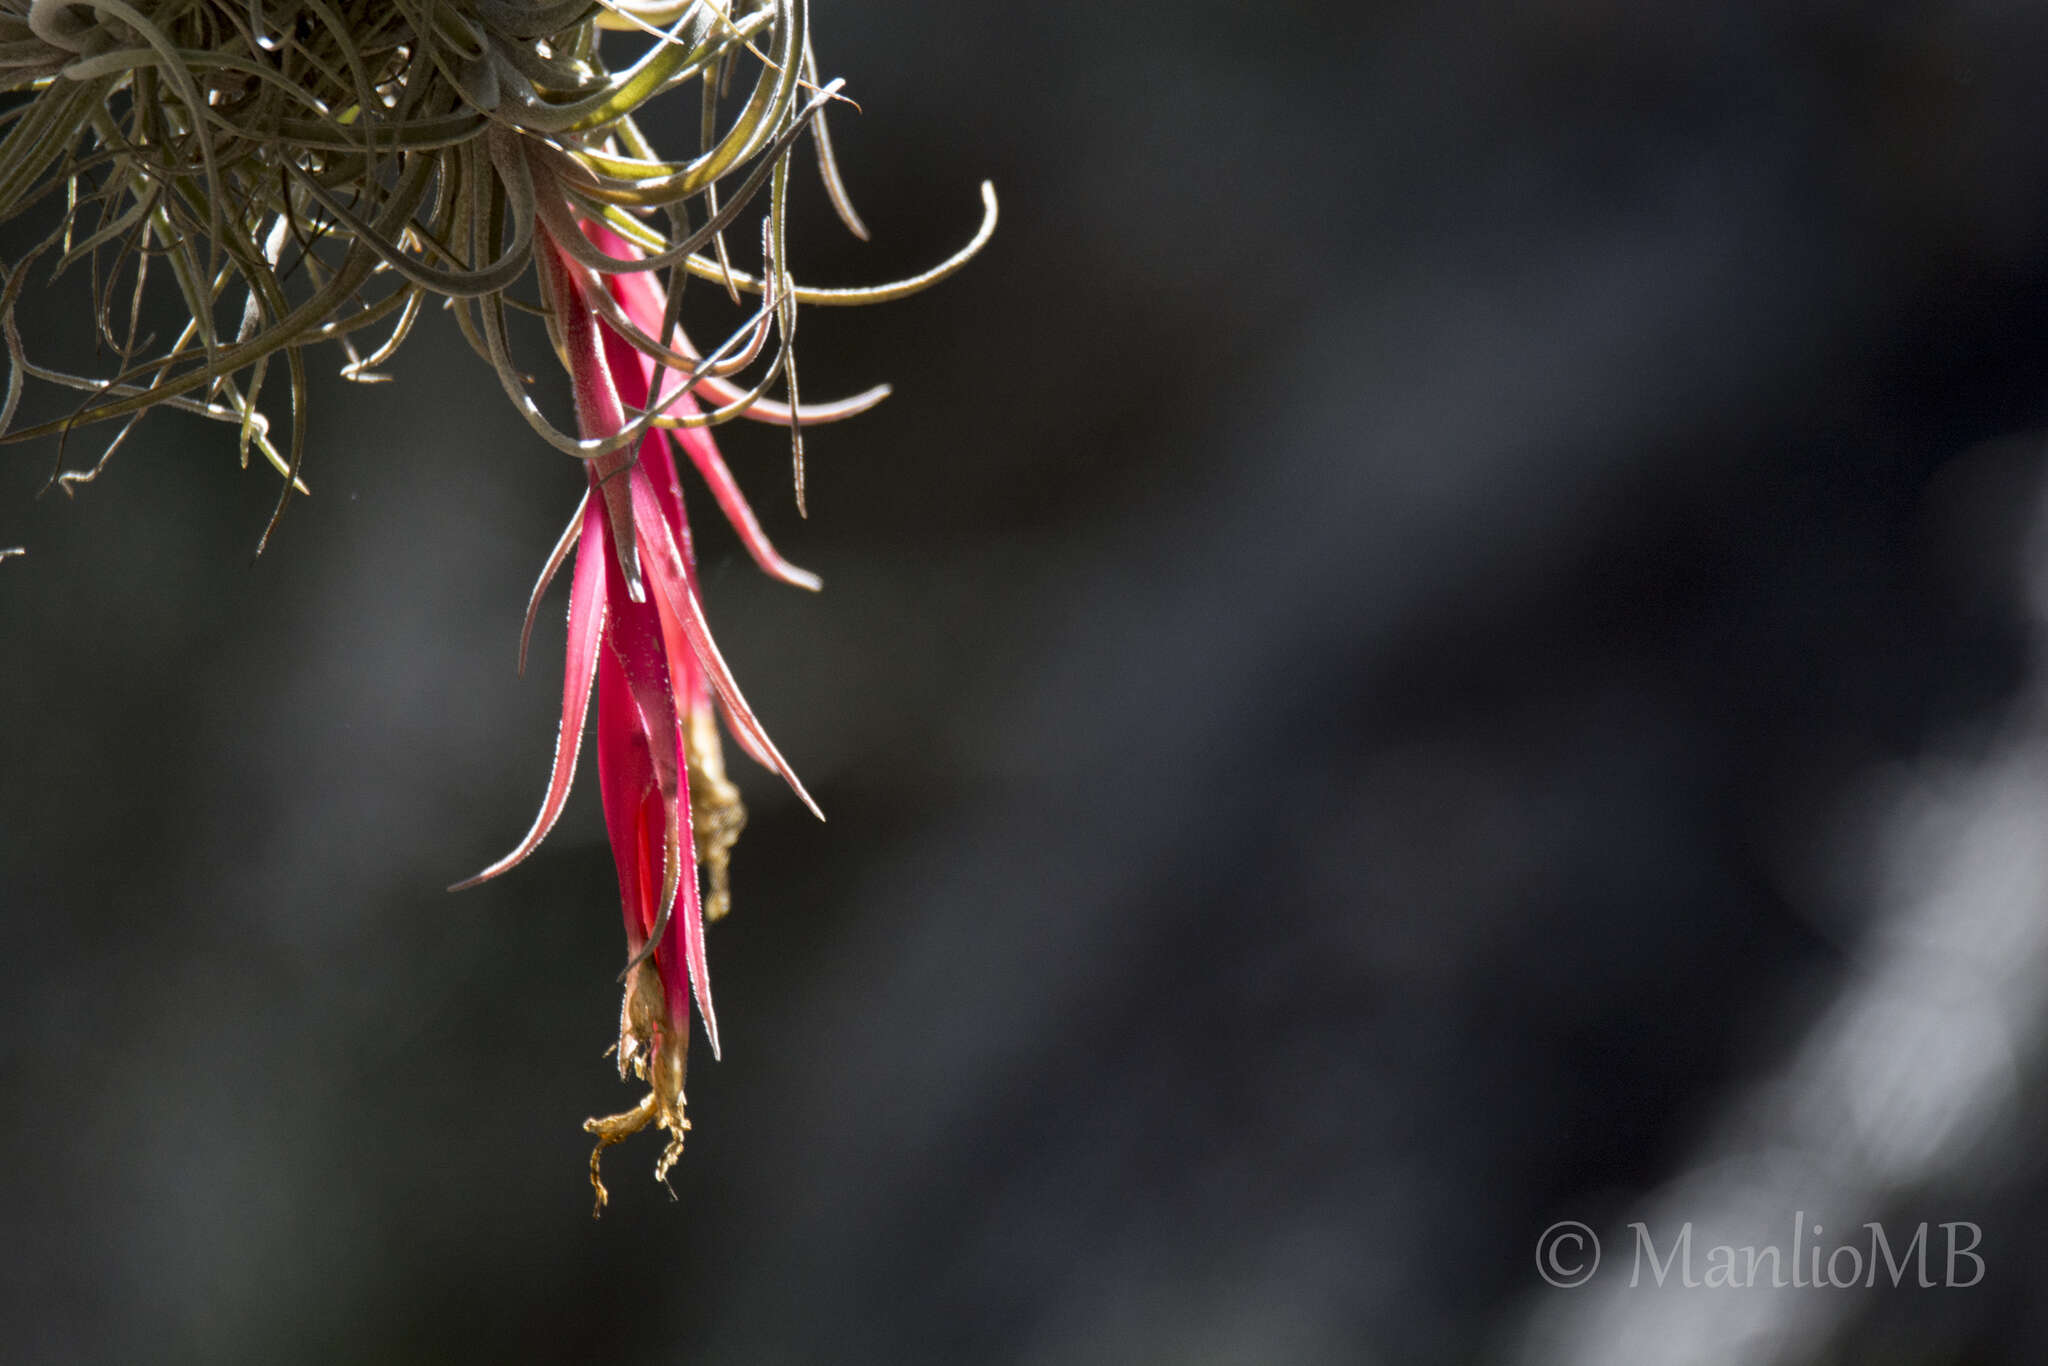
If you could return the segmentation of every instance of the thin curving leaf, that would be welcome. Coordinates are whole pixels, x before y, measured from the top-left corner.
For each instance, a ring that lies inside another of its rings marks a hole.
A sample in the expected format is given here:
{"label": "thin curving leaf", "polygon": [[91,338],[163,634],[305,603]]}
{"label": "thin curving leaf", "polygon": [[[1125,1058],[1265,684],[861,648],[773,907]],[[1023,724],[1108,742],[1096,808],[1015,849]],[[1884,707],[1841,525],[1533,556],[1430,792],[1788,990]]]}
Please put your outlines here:
{"label": "thin curving leaf", "polygon": [[568,638],[561,715],[548,789],[532,827],[511,852],[473,876],[452,885],[449,890],[460,891],[501,875],[531,855],[555,824],[570,792],[577,764],[604,623],[602,523],[586,498],[580,506],[579,547],[568,612]]}

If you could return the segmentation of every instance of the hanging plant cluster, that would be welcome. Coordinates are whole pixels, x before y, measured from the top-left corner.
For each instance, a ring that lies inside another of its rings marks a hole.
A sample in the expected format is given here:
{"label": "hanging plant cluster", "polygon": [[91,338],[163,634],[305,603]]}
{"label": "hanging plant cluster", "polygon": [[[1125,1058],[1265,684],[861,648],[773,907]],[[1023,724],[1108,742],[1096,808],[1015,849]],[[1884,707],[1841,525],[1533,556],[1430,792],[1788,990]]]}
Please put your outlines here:
{"label": "hanging plant cluster", "polygon": [[[597,1163],[604,1148],[651,1126],[669,1135],[655,1172],[664,1178],[681,1152],[691,1003],[718,1054],[703,928],[728,908],[728,858],[746,816],[723,764],[719,727],[817,810],[741,695],[704,621],[677,457],[694,469],[761,569],[799,587],[819,584],[774,551],[722,459],[711,428],[741,416],[788,428],[797,505],[804,506],[803,427],[863,412],[888,388],[817,404],[801,399],[793,344],[800,305],[858,305],[903,297],[944,279],[982,249],[996,226],[993,188],[983,184],[983,223],[960,251],[921,275],[870,288],[810,288],[794,279],[787,256],[787,209],[794,152],[807,140],[831,202],[850,231],[867,236],[839,180],[825,118],[843,83],[820,80],[805,0],[0,0],[0,90],[18,92],[0,114],[0,218],[52,224],[0,277],[0,324],[9,360],[0,442],[58,438],[56,483],[67,490],[96,476],[144,415],[163,406],[232,424],[244,464],[254,449],[282,476],[264,545],[303,483],[308,350],[333,342],[350,380],[384,379],[426,306],[444,308],[541,440],[583,463],[583,496],[533,590],[519,656],[552,575],[574,555],[562,716],[551,781],[536,822],[512,852],[460,887],[496,876],[528,856],[552,827],[568,794],[594,689],[599,778],[628,939],[617,1065],[648,1087],[632,1110],[587,1122],[598,1208],[607,1198]],[[104,374],[75,374],[35,360],[22,305],[65,274],[87,279]],[[537,309],[573,389],[574,421],[567,430],[543,412],[510,348],[510,312]],[[694,152],[673,160],[650,135],[649,100],[693,85],[698,94]],[[701,346],[682,327],[683,290],[693,276],[734,308],[733,326]],[[31,381],[76,395],[59,415],[19,421]],[[143,325],[166,279],[183,305],[175,331]],[[67,443],[85,427],[111,433],[90,463],[66,464]],[[759,242],[756,270],[735,266],[729,236]],[[280,429],[261,404],[285,388],[289,424]]]}

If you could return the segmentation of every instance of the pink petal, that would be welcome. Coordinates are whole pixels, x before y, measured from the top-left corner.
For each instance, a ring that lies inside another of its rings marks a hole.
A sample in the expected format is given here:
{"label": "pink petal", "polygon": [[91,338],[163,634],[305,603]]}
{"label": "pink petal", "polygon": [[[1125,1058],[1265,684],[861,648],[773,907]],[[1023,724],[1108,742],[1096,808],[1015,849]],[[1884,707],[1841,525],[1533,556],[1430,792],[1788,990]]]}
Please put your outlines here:
{"label": "pink petal", "polygon": [[618,661],[629,692],[627,710],[637,728],[639,746],[647,751],[655,783],[666,798],[679,785],[679,773],[669,752],[678,723],[678,703],[668,665],[668,655],[659,604],[651,602],[619,602],[625,588],[616,557],[606,556],[607,586],[612,602],[605,639],[610,654]]}
{"label": "pink petal", "polygon": [[[602,330],[581,297],[577,271],[560,257],[559,248],[551,246],[536,256],[544,286],[552,301],[574,390],[580,433],[586,440],[615,436],[627,425],[624,411],[599,338]],[[612,524],[612,548],[620,563],[625,583],[625,598],[636,603],[644,600],[644,589],[637,559],[638,543],[632,525],[631,502],[616,475],[632,462],[629,450],[619,450],[590,460],[592,482],[601,495]]]}
{"label": "pink petal", "polygon": [[[681,487],[670,452],[650,439],[643,447],[645,454],[639,466],[653,486],[656,499],[675,540],[689,591],[701,602],[689,524],[683,508]],[[721,695],[719,705],[727,731],[750,758],[769,771],[788,771],[766,740],[765,732],[748,712],[745,723]],[[670,669],[673,678],[693,680],[693,697],[705,694],[708,681],[693,647],[676,650],[674,636],[679,634],[683,645],[688,646],[688,632],[671,632]]]}
{"label": "pink petal", "polygon": [[721,697],[718,704],[725,728],[744,753],[761,767],[772,772],[776,769],[775,761],[760,746],[750,733],[744,729]]}
{"label": "pink petal", "polygon": [[635,467],[628,476],[647,569],[656,586],[657,601],[665,607],[685,633],[697,661],[725,707],[727,718],[737,735],[753,741],[748,751],[764,759],[766,766],[779,773],[808,808],[822,820],[824,816],[747,705],[729,669],[709,635],[701,609],[644,465]]}
{"label": "pink petal", "polygon": [[578,758],[602,630],[606,616],[603,595],[603,521],[594,504],[587,502],[570,596],[562,710],[548,792],[531,830],[513,851],[478,874],[454,885],[450,890],[461,890],[498,876],[525,859],[551,830],[569,794]]}
{"label": "pink petal", "polygon": [[[600,770],[610,834],[619,871],[632,962],[643,960],[652,942],[657,969],[677,1018],[687,1015],[693,992],[715,1058],[721,1052],[711,998],[684,745],[687,700],[703,689],[694,666],[677,671],[668,611],[658,598],[653,603],[625,605],[614,616],[600,673]],[[614,559],[605,557],[612,591],[623,589]]]}
{"label": "pink petal", "polygon": [[[687,453],[757,566],[774,578],[815,592],[822,586],[818,576],[788,563],[775,549],[722,458],[707,428],[657,429],[661,436],[678,444]],[[664,397],[683,381],[683,376],[661,367],[606,328],[601,330],[608,364],[624,404],[637,408],[647,408],[651,386],[658,385]],[[660,331],[665,307],[665,294],[650,272],[610,277],[609,287],[632,321],[650,336]],[[624,240],[602,225],[587,225],[588,233],[600,249],[619,254],[634,250]],[[673,412],[694,414],[701,410],[692,397],[686,395],[671,406]],[[643,447],[643,460],[653,443],[652,434]],[[657,368],[662,370],[661,380],[654,378]],[[700,383],[713,383],[708,375]]]}
{"label": "pink petal", "polygon": [[668,434],[684,449],[712,492],[716,501],[759,568],[774,578],[816,592],[823,584],[817,575],[790,564],[776,551],[730,472],[707,428],[676,429]]}
{"label": "pink petal", "polygon": [[580,537],[590,492],[586,489],[564,531],[545,563],[531,593],[522,626],[518,657],[518,674],[524,676],[531,634],[541,602],[560,567]]}
{"label": "pink petal", "polygon": [[[669,826],[668,855],[681,861],[683,874],[676,882],[677,897],[671,908],[661,954],[665,984],[670,990],[672,1015],[687,1010],[687,1002],[677,999],[682,984],[674,970],[678,947],[714,1059],[720,1056],[719,1034],[711,997],[706,945],[687,781],[681,784]],[[675,733],[675,757],[680,772],[685,761],[682,729],[679,725]]]}
{"label": "pink petal", "polygon": [[629,953],[637,953],[646,941],[653,919],[654,890],[645,886],[645,844],[642,813],[646,797],[656,793],[653,767],[631,690],[616,654],[607,648],[600,659],[598,674],[599,701],[597,729],[600,790],[605,820],[619,880]]}

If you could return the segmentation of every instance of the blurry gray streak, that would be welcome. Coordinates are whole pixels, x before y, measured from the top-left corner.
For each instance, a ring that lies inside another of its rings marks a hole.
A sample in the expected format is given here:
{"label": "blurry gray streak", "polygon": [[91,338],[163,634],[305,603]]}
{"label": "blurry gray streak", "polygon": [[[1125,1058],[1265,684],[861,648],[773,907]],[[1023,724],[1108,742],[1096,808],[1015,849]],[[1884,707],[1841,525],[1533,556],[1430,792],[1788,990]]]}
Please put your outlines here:
{"label": "blurry gray streak", "polygon": [[[1260,772],[1317,678],[1385,653],[1403,624],[1569,551],[1584,515],[1677,413],[1704,422],[1762,399],[1750,386],[1796,365],[1830,280],[1828,263],[1799,257],[1760,208],[1756,184],[1701,187],[1700,166],[1673,167],[1671,192],[1528,249],[1522,275],[1479,283],[1376,262],[1382,292],[1356,292],[1270,376],[1248,376],[1245,389],[1284,397],[1218,439],[1263,457],[1230,463],[1228,480],[1168,494],[1178,505],[1143,522],[1145,535],[1078,558],[1060,581],[1037,585],[1046,660],[1000,720],[973,729],[1004,737],[1008,798],[934,825],[865,896],[857,917],[899,937],[846,947],[806,1015],[792,1015],[775,1047],[830,1050],[817,1113],[790,1117],[788,1150],[760,1157],[803,1243],[761,1250],[817,1272],[761,1271],[756,1283],[838,1285],[850,1302],[816,1318],[860,1317],[856,1287],[829,1269],[857,1265],[908,1185],[930,1181],[927,1164],[1013,1096],[1063,1018],[1106,995],[1155,936],[1130,913],[1141,889],[1199,881],[1215,828],[1201,810],[1232,795],[1221,775]],[[1136,1332],[1154,1354],[1190,1334],[1228,1333],[1230,1312],[1269,1313],[1270,1304],[1160,1303]],[[847,1188],[866,1191],[869,1209],[844,1211],[826,1241],[798,1213]],[[1039,849],[1090,849],[1094,864],[1009,868]],[[1278,1293],[1256,1269],[1231,1281],[1257,1298]],[[1117,1268],[1091,1267],[1076,1273],[1095,1287],[1116,1285]],[[1119,1337],[1118,1330],[1074,1325],[1077,1344]],[[1275,1250],[1254,1240],[1238,1252],[1256,1267]],[[1228,750],[1188,742],[1214,734],[1237,737]],[[1071,1342],[1037,1344],[1055,1360]],[[733,1322],[773,1318],[754,1307]]]}
{"label": "blurry gray streak", "polygon": [[[1706,1366],[1810,1360],[1869,1300],[1854,1293],[1781,1287],[1728,1288],[1654,1283],[1654,1268],[1634,1276],[1637,1223],[1646,1227],[1658,1256],[1667,1256],[1688,1222],[1694,1247],[1776,1247],[1786,1255],[1797,1215],[1832,1229],[1825,1246],[1868,1244],[1863,1225],[1898,1215],[1906,1221],[1886,1235],[1900,1253],[1927,1209],[1901,1215],[1914,1195],[1962,1191],[2028,1078],[2048,1064],[2048,840],[2048,690],[2037,662],[2034,689],[2016,705],[1996,746],[1979,763],[1929,762],[1902,779],[1875,777],[1885,817],[1842,855],[1871,870],[1876,915],[1865,937],[1863,960],[1780,1072],[1731,1097],[1716,1135],[1683,1172],[1603,1238],[1606,1260],[1587,1289],[1543,1294],[1527,1324],[1524,1361],[1574,1366]],[[2048,645],[2048,505],[2041,505],[2032,564],[2038,657]],[[1942,1283],[1943,1233],[1934,1230],[1934,1280]],[[1881,1287],[1892,1273],[1872,1265]]]}

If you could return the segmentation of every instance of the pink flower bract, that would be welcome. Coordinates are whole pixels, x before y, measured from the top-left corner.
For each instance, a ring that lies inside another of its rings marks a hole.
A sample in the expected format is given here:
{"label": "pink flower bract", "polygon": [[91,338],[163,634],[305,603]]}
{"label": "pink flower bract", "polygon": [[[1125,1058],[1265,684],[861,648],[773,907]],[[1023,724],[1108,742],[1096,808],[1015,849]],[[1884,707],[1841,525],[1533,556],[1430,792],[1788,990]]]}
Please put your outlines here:
{"label": "pink flower bract", "polygon": [[[638,443],[587,461],[587,493],[534,589],[535,605],[572,545],[574,550],[561,721],[550,784],[534,825],[513,851],[458,888],[496,877],[527,857],[553,827],[572,786],[593,682],[598,695],[597,759],[605,820],[618,875],[629,954],[618,1050],[619,1069],[649,1081],[650,1093],[634,1110],[585,1124],[600,1139],[591,1163],[600,1205],[606,1197],[596,1169],[602,1149],[653,1122],[672,1134],[656,1175],[665,1175],[680,1151],[685,1130],[682,1087],[693,998],[715,1058],[720,1048],[705,948],[704,922],[726,910],[726,858],[746,815],[723,769],[716,712],[748,754],[781,774],[814,813],[818,809],[749,709],[705,625],[674,451],[681,447],[758,563],[777,578],[815,589],[817,579],[785,562],[769,543],[706,428],[649,428]],[[643,334],[660,331],[665,303],[659,286],[645,273],[597,277],[550,244],[540,257],[562,351],[574,383],[579,424],[586,440],[612,437],[627,429],[629,409],[644,410],[657,383],[671,413],[697,414],[692,396],[672,394],[681,378],[630,346],[603,317],[615,306]],[[588,236],[602,250],[629,258],[633,249],[604,228],[592,227]],[[717,382],[703,375],[698,385],[720,399]],[[709,872],[710,889],[700,888],[700,865]]]}

